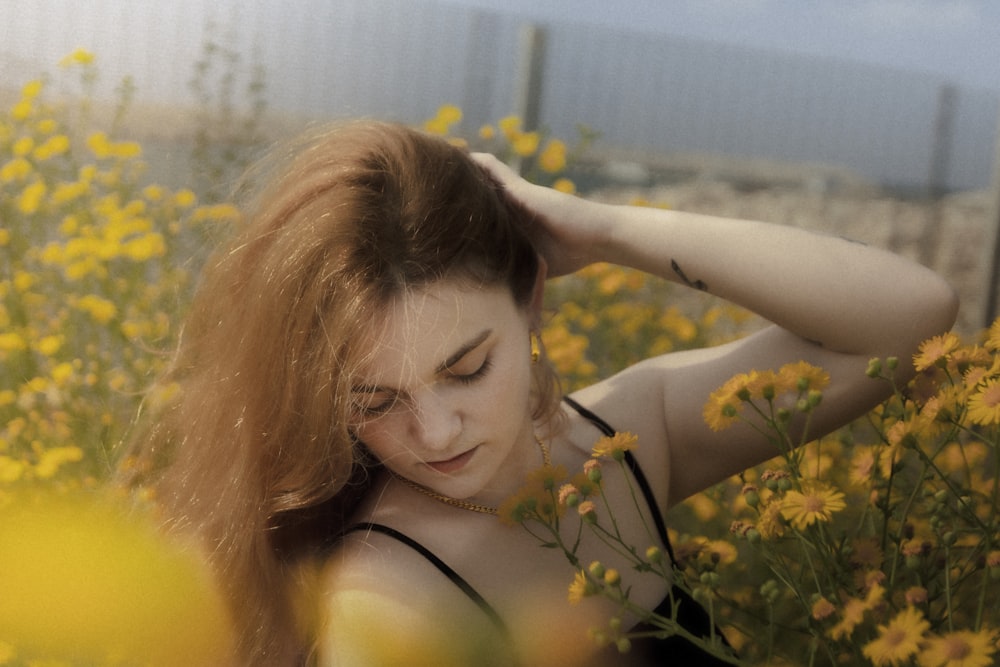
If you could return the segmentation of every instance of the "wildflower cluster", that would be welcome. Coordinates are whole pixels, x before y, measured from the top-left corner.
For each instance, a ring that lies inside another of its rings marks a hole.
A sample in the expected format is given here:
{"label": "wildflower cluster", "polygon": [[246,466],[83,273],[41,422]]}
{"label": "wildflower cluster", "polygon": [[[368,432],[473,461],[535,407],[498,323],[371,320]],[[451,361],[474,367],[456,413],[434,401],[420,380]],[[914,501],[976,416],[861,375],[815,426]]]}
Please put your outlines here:
{"label": "wildflower cluster", "polygon": [[[561,550],[575,571],[566,596],[571,605],[591,596],[601,596],[611,601],[618,610],[604,627],[590,628],[589,634],[599,647],[613,645],[619,652],[628,653],[635,638],[658,634],[683,636],[726,661],[737,664],[730,650],[717,636],[699,637],[677,622],[677,604],[669,616],[643,608],[632,600],[631,589],[636,582],[623,575],[623,566],[641,575],[657,577],[672,586],[676,575],[671,562],[649,525],[649,509],[636,493],[629,453],[637,447],[637,437],[630,433],[618,433],[598,439],[579,473],[570,478],[562,467],[545,467],[532,474],[524,486],[499,509],[500,520],[510,525],[520,525],[547,547]],[[649,541],[642,549],[627,539],[606,491],[607,474],[613,474],[616,484],[625,484],[635,502],[631,509],[642,518]],[[584,554],[590,552],[594,543],[608,547],[618,556],[613,563],[594,560],[584,567]],[[715,557],[702,571],[702,582],[709,586],[715,585],[714,567],[720,560]],[[634,618],[652,627],[635,628]],[[633,619],[632,627],[626,627],[625,619]]]}
{"label": "wildflower cluster", "polygon": [[[782,658],[814,664],[929,665],[990,665],[999,649],[1000,608],[997,604],[1000,518],[999,461],[1000,422],[994,391],[1000,372],[1000,323],[993,325],[979,344],[964,345],[952,332],[924,342],[912,361],[919,375],[904,387],[892,379],[901,359],[871,360],[867,375],[892,386],[893,395],[861,421],[816,443],[790,439],[788,425],[803,415],[806,432],[810,412],[822,409],[820,392],[827,379],[821,371],[804,366],[737,376],[711,395],[705,407],[705,420],[713,429],[725,429],[741,422],[769,433],[781,456],[709,493],[734,517],[730,530],[746,557],[738,560],[727,574],[728,590],[719,592],[719,601],[768,619],[762,627],[744,626],[745,636],[770,640],[744,646],[745,657]],[[768,579],[756,594],[737,583],[750,577]]]}
{"label": "wildflower cluster", "polygon": [[[236,211],[229,206],[201,207],[190,190],[171,191],[143,181],[142,148],[137,142],[118,140],[106,130],[69,127],[70,108],[46,101],[46,83],[37,79],[22,87],[20,99],[0,114],[0,489],[34,481],[93,486],[112,471],[110,450],[135,412],[138,393],[164,362],[150,350],[165,346],[189,286],[191,266],[179,258],[189,258],[204,242],[203,231],[215,223],[233,220]],[[66,69],[83,68],[84,85],[92,79],[93,56],[79,51],[64,59]]]}

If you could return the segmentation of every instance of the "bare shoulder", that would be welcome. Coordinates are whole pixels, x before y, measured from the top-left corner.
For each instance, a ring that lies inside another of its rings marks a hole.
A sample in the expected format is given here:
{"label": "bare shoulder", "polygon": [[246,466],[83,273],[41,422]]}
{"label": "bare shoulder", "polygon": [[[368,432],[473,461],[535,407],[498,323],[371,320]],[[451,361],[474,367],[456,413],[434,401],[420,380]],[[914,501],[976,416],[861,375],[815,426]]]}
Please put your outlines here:
{"label": "bare shoulder", "polygon": [[409,546],[388,536],[372,532],[358,531],[347,536],[331,556],[324,570],[321,585],[322,628],[318,651],[321,666],[425,664],[453,665],[486,664],[475,656],[482,648],[496,642],[492,629],[482,622],[473,602],[426,558]]}

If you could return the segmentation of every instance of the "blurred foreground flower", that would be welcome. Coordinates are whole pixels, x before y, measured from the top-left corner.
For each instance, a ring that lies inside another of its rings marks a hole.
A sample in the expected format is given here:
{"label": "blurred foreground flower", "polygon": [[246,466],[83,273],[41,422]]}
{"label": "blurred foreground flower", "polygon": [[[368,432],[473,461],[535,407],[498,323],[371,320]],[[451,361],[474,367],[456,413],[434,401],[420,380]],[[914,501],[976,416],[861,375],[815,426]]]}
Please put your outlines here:
{"label": "blurred foreground flower", "polygon": [[223,663],[228,647],[228,631],[222,599],[213,588],[207,571],[192,553],[164,539],[150,524],[102,496],[90,492],[57,496],[35,495],[14,498],[0,510],[0,571],[5,573],[0,601],[0,642],[10,646],[18,659],[69,661],[76,664],[216,665]]}

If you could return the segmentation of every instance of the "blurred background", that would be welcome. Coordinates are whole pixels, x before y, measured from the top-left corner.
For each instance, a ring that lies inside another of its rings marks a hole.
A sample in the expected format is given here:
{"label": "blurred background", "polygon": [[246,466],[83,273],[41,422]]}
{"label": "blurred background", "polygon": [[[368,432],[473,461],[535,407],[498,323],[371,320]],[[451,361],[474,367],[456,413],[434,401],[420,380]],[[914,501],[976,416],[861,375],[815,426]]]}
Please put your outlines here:
{"label": "blurred background", "polygon": [[314,121],[345,116],[372,116],[417,123],[433,116],[442,103],[460,106],[464,115],[454,134],[474,137],[479,127],[511,114],[521,117],[525,127],[571,138],[584,126],[597,137],[570,168],[579,189],[592,196],[628,200],[638,197],[682,208],[810,226],[892,248],[944,272],[964,294],[961,326],[973,331],[995,315],[996,146],[1000,93],[1000,7],[986,0],[853,0],[835,3],[786,0],[635,0],[631,2],[490,0],[241,0],[136,0],[5,0],[0,31],[0,102],[15,98],[21,85],[78,47],[95,53],[100,74],[92,89],[108,115],[124,94],[130,99],[125,132],[142,142],[152,178],[170,186],[190,184],[189,145],[210,107],[216,116],[253,122],[228,128],[256,147]]}

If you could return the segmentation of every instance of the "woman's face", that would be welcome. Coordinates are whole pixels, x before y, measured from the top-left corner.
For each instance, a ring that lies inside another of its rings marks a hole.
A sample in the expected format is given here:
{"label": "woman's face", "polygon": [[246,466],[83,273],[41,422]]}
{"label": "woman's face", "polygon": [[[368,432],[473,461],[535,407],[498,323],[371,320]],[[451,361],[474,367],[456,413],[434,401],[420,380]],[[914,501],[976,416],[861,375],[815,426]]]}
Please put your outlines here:
{"label": "woman's face", "polygon": [[466,498],[489,489],[503,490],[507,474],[519,470],[519,457],[511,455],[521,447],[534,447],[530,394],[531,374],[528,312],[516,305],[508,289],[502,286],[473,288],[452,280],[443,280],[397,299],[388,311],[384,326],[373,335],[370,359],[353,385],[353,432],[391,471],[451,497]]}

